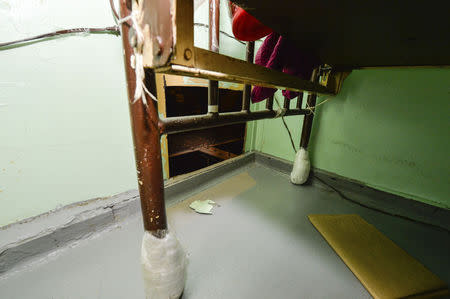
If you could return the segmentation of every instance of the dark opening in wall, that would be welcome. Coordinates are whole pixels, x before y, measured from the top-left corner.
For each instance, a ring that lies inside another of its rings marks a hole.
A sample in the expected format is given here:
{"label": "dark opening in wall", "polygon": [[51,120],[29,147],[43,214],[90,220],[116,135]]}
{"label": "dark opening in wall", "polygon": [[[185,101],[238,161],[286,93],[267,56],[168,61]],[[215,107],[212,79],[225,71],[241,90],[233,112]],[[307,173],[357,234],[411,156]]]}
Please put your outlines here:
{"label": "dark opening in wall", "polygon": [[[234,157],[243,153],[245,133],[245,124],[237,124],[220,127],[168,135],[169,173],[171,177],[200,169],[222,161]],[[197,87],[171,86],[166,88],[166,117],[207,114],[207,103],[208,89],[205,87]],[[242,106],[242,91],[223,89],[219,89],[219,112],[225,112],[240,111]]]}

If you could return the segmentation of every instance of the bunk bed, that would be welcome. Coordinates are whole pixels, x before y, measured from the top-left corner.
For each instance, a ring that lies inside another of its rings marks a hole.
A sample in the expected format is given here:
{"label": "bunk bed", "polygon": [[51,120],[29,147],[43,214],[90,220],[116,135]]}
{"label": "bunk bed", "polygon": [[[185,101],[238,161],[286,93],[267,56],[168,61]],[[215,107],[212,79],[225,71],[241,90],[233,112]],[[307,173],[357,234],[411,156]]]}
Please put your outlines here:
{"label": "bunk bed", "polygon": [[[271,1],[244,0],[234,1],[270,27],[293,40],[300,49],[307,48],[314,51],[330,68],[314,71],[310,81],[305,80],[253,64],[254,44],[248,42],[246,61],[218,54],[219,19],[218,14],[218,1],[211,1],[209,39],[210,51],[195,47],[194,40],[193,1],[177,0],[171,1],[142,1],[136,8],[140,11],[140,26],[146,30],[142,47],[143,62],[146,69],[146,84],[148,89],[156,93],[155,74],[177,75],[209,79],[208,114],[179,117],[161,117],[152,101],[148,100],[149,105],[136,105],[133,100],[136,78],[130,61],[133,51],[129,40],[135,33],[132,29],[131,22],[122,23],[123,40],[133,134],[138,172],[138,177],[145,228],[149,231],[163,231],[167,228],[164,203],[160,140],[163,135],[247,122],[253,120],[280,117],[280,111],[273,110],[273,99],[267,99],[266,109],[261,111],[250,111],[250,91],[252,85],[256,85],[303,92],[308,92],[307,105],[314,108],[317,95],[337,95],[348,72],[355,68],[403,66],[445,66],[449,64],[450,42],[442,36],[439,29],[450,28],[445,9],[437,9],[439,3],[425,5],[420,1],[377,1],[363,2],[354,0],[341,2],[293,1],[278,1],[275,11]],[[242,112],[218,113],[218,80],[244,84]],[[314,114],[309,109],[303,109],[300,96],[295,108],[291,109],[285,100],[282,116],[305,115],[303,125],[300,146],[307,149]],[[132,6],[132,1],[121,0],[121,18],[129,16]]]}
{"label": "bunk bed", "polygon": [[[149,98],[136,102],[133,96],[135,92],[136,78],[131,62],[133,52],[132,43],[136,50],[135,33],[130,22],[123,22],[122,30],[130,110],[141,204],[145,230],[158,238],[163,238],[168,230],[166,214],[161,153],[161,136],[246,122],[253,120],[274,118],[282,116],[304,115],[300,146],[307,150],[314,116],[313,109],[302,109],[302,97],[298,97],[295,108],[290,108],[289,101],[285,100],[282,110],[273,109],[273,98],[266,99],[266,109],[259,111],[250,111],[250,87],[255,85],[307,93],[307,107],[314,107],[317,95],[334,95],[338,94],[345,78],[352,69],[372,67],[427,66],[449,66],[450,44],[438,29],[450,28],[445,9],[438,9],[438,3],[425,5],[420,1],[358,1],[354,0],[334,2],[330,1],[277,1],[239,0],[233,1],[280,34],[289,38],[301,49],[313,51],[328,67],[315,69],[309,81],[253,64],[254,52],[254,42],[247,43],[246,61],[218,54],[219,18],[217,13],[219,0],[210,0],[209,51],[194,46],[193,0],[163,0],[141,1],[132,5],[131,1],[121,0],[121,18],[129,17],[132,7],[140,13],[139,24],[144,30],[144,42],[140,47],[146,72],[145,83],[150,92],[157,93],[155,78],[160,74],[194,77],[208,80],[208,114],[170,117],[158,113],[158,105]],[[242,110],[237,112],[218,113],[218,80],[243,84]]]}
{"label": "bunk bed", "polygon": [[[268,99],[264,111],[250,111],[250,97],[251,85],[257,85],[297,91],[308,91],[307,104],[311,107],[315,105],[316,94],[335,95],[343,78],[342,73],[326,74],[327,80],[319,84],[319,71],[315,71],[310,81],[305,80],[253,64],[254,50],[254,42],[247,43],[246,61],[218,54],[218,48],[213,49],[213,40],[218,40],[219,30],[219,17],[210,12],[210,21],[215,24],[215,30],[209,30],[210,51],[195,47],[193,31],[193,1],[178,0],[173,2],[174,7],[167,5],[167,1],[141,2],[139,9],[141,14],[141,27],[147,29],[142,47],[143,64],[147,68],[145,82],[148,90],[157,93],[156,78],[158,74],[179,75],[209,79],[208,106],[208,114],[178,117],[160,117],[157,106],[149,98],[146,104],[136,104],[134,100],[136,76],[131,64],[132,49],[129,38],[133,39],[134,31],[131,22],[124,22],[122,26],[126,70],[135,153],[137,164],[139,188],[145,229],[151,232],[164,232],[167,228],[164,203],[160,137],[164,135],[246,122],[251,120],[296,115],[305,115],[300,147],[307,148],[313,117],[312,110],[302,109],[301,96],[297,101],[296,108],[290,109],[288,100],[284,102],[282,114],[273,108],[273,99]],[[242,110],[238,112],[218,113],[218,80],[244,84],[243,91]],[[130,15],[131,1],[121,1],[121,17],[124,18]],[[211,1],[218,6],[219,1]],[[163,137],[163,147],[166,142]]]}

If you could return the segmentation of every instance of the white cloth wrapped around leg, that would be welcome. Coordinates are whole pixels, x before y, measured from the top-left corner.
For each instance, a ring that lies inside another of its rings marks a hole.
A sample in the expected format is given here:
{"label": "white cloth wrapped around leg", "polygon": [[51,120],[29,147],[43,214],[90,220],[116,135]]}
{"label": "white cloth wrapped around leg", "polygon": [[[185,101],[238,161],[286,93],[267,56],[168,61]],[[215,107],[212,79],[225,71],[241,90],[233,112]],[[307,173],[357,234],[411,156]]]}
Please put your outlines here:
{"label": "white cloth wrapped around leg", "polygon": [[294,184],[302,184],[306,182],[309,176],[310,168],[310,162],[308,153],[306,149],[302,148],[300,148],[297,152],[296,154],[294,163],[290,178],[291,178],[291,182]]}
{"label": "white cloth wrapped around leg", "polygon": [[186,255],[175,235],[169,232],[161,239],[154,236],[146,230],[143,237],[141,255],[141,260],[146,298],[149,299],[177,299],[182,295],[185,285],[187,260]]}

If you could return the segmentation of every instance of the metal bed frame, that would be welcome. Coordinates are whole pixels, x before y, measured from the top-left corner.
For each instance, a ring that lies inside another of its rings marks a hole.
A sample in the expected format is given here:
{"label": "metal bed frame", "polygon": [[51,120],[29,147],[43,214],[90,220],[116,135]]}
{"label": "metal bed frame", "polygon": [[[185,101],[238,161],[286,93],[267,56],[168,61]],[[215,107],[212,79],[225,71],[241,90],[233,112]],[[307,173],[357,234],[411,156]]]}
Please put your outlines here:
{"label": "metal bed frame", "polygon": [[[134,54],[129,39],[133,38],[133,31],[129,23],[122,23],[122,36],[132,130],[144,227],[148,231],[160,238],[164,237],[167,230],[160,139],[163,134],[170,134],[246,122],[253,120],[276,118],[280,116],[305,115],[303,123],[300,146],[307,149],[314,115],[313,109],[302,109],[302,92],[297,100],[296,107],[291,109],[286,98],[282,109],[275,111],[273,107],[273,97],[266,100],[266,109],[261,111],[250,111],[251,84],[301,92],[308,91],[307,107],[314,107],[317,94],[332,95],[338,93],[344,77],[342,73],[333,72],[321,73],[315,69],[310,81],[305,80],[253,64],[254,50],[254,42],[247,43],[246,52],[246,61],[235,59],[218,53],[219,47],[219,0],[209,0],[209,51],[194,46],[193,0],[141,0],[139,4],[141,13],[140,26],[144,28],[145,40],[143,50],[144,65],[146,69],[146,86],[149,91],[156,95],[155,73],[161,73],[204,78],[209,79],[208,92],[208,114],[178,117],[159,118],[157,104],[148,97],[146,106],[142,100],[135,102],[133,98],[136,80],[135,73],[131,66],[130,57]],[[244,83],[242,108],[239,112],[218,113],[218,81]],[[120,9],[122,19],[131,13],[131,0],[120,0]]]}

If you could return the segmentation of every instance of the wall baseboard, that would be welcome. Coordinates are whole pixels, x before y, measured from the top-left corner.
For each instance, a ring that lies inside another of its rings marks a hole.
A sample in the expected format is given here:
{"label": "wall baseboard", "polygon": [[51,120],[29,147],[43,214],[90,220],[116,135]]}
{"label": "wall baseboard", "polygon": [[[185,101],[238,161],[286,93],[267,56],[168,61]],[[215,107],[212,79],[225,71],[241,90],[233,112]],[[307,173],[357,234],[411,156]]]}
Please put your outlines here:
{"label": "wall baseboard", "polygon": [[[131,190],[109,197],[97,198],[68,205],[0,228],[0,276],[18,265],[80,240],[87,238],[124,220],[130,216],[134,216],[141,211],[138,190]],[[227,160],[200,170],[165,181],[166,204],[170,205],[183,200],[188,196],[208,188],[216,178],[231,176],[244,167],[254,163],[255,153],[250,153],[231,159]]]}
{"label": "wall baseboard", "polygon": [[[338,175],[321,169],[313,168],[311,172],[312,174],[307,184],[324,183],[333,189],[337,190],[341,195],[350,200],[367,207],[392,215],[415,220],[421,222],[450,231],[450,210],[396,195],[370,187],[361,182],[344,177]],[[289,174],[292,168],[292,162],[262,153],[257,152],[255,159],[256,162],[271,168],[276,169],[284,173]]]}

